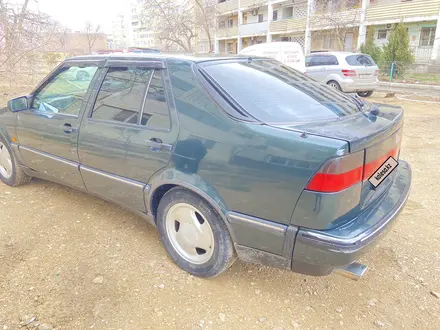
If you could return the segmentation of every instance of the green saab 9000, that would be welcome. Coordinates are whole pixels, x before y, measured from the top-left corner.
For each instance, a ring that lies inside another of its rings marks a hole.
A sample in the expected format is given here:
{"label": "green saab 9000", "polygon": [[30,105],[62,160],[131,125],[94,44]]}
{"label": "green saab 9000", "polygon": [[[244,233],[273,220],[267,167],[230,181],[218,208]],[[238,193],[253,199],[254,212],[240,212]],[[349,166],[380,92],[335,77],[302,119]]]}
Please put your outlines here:
{"label": "green saab 9000", "polygon": [[[0,178],[7,185],[18,186],[38,177],[73,187],[121,205],[145,218],[158,228],[165,249],[176,264],[196,276],[209,277],[223,273],[238,258],[246,262],[263,264],[309,275],[327,275],[335,271],[357,280],[367,268],[355,261],[393,224],[408,198],[412,171],[407,163],[399,159],[404,112],[399,107],[368,103],[357,97],[342,93],[318,82],[272,59],[248,57],[210,58],[140,54],[128,54],[123,56],[88,56],[69,59],[62,63],[29,95],[11,100],[6,108],[0,111]],[[77,72],[88,72],[79,80]]]}

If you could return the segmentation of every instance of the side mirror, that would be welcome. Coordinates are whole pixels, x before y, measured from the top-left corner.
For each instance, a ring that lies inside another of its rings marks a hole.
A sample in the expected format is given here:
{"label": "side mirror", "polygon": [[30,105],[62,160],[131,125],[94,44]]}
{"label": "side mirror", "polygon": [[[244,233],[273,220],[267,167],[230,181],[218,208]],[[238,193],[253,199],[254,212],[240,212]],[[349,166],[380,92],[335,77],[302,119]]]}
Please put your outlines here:
{"label": "side mirror", "polygon": [[8,103],[8,109],[12,112],[17,112],[21,111],[26,110],[29,108],[28,102],[28,98],[26,96],[22,96],[11,100]]}

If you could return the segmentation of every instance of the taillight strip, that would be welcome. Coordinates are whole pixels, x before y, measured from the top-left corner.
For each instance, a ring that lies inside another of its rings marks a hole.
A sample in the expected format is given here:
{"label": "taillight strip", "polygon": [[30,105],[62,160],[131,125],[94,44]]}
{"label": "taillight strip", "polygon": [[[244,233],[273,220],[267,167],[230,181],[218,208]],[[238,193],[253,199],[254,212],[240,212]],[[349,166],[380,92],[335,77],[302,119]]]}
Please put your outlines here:
{"label": "taillight strip", "polygon": [[307,186],[306,190],[316,191],[318,192],[329,193],[341,191],[352,186],[361,181],[363,171],[362,166],[359,167],[344,173],[338,174],[317,173],[310,182]]}
{"label": "taillight strip", "polygon": [[306,187],[305,189],[312,191],[326,193],[335,193],[346,189],[362,181],[369,179],[374,172],[391,156],[397,159],[400,148],[396,147],[391,150],[387,153],[372,161],[364,165],[363,162],[363,157],[364,151],[341,157],[332,159],[325,163],[313,177]]}
{"label": "taillight strip", "polygon": [[368,180],[379,167],[391,156],[395,158],[397,161],[397,156],[399,152],[399,148],[394,148],[391,150],[386,154],[372,161],[367,164],[365,164],[364,171],[363,180]]}

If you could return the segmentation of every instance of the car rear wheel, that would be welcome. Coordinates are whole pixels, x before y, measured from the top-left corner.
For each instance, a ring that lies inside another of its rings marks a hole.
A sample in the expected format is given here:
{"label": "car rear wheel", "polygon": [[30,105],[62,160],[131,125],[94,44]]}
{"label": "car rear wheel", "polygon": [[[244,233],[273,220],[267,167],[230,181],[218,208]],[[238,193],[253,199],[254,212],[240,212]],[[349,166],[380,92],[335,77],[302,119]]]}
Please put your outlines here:
{"label": "car rear wheel", "polygon": [[370,97],[373,93],[373,91],[365,91],[363,92],[357,92],[358,96],[363,97]]}
{"label": "car rear wheel", "polygon": [[77,73],[76,79],[80,81],[86,80],[89,76],[87,72],[83,71],[81,71]]}
{"label": "car rear wheel", "polygon": [[10,186],[15,187],[25,184],[31,181],[32,178],[26,175],[17,161],[10,148],[6,141],[0,138],[0,180],[4,183]]}
{"label": "car rear wheel", "polygon": [[329,85],[331,87],[332,87],[340,91],[342,90],[338,82],[337,82],[333,80],[331,81],[330,81],[326,84]]}
{"label": "car rear wheel", "polygon": [[235,260],[235,253],[230,235],[224,222],[208,203],[195,194],[182,188],[174,188],[165,194],[159,204],[157,216],[157,224],[161,239],[171,259],[182,269],[198,277],[213,277],[219,275],[230,267]]}

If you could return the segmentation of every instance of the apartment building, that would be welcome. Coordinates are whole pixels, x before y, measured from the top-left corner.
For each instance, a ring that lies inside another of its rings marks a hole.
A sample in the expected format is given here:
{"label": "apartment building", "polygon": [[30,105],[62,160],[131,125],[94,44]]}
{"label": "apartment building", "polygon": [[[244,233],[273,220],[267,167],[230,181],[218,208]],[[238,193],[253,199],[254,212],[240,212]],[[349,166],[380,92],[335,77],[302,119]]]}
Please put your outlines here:
{"label": "apartment building", "polygon": [[112,33],[109,39],[112,41],[110,47],[112,49],[118,49],[130,47],[159,48],[159,44],[155,32],[147,28],[142,22],[142,8],[136,0],[128,3],[124,12],[120,13],[113,19],[112,26]]}
{"label": "apartment building", "polygon": [[379,45],[385,44],[396,23],[403,22],[408,28],[410,43],[417,62],[422,63],[428,63],[432,61],[440,61],[440,0],[283,0],[218,0],[217,9],[217,18],[215,40],[215,52],[220,53],[236,53],[245,47],[257,43],[277,41],[292,41],[300,43],[306,53],[321,50],[336,50],[355,51],[365,42],[368,31],[375,31],[375,42]]}

